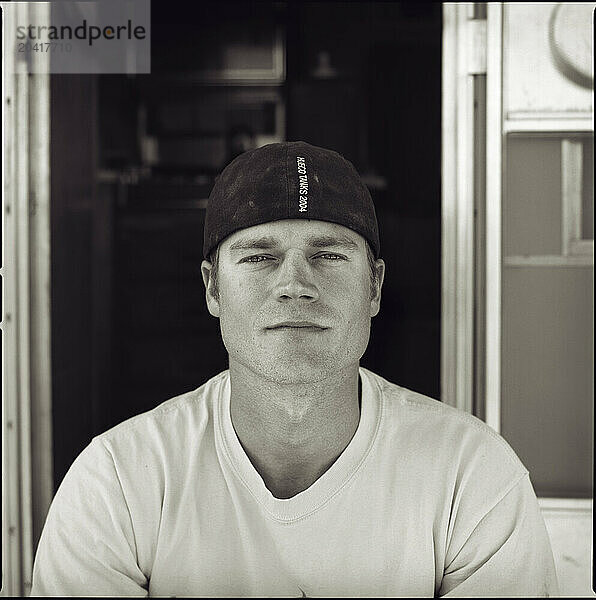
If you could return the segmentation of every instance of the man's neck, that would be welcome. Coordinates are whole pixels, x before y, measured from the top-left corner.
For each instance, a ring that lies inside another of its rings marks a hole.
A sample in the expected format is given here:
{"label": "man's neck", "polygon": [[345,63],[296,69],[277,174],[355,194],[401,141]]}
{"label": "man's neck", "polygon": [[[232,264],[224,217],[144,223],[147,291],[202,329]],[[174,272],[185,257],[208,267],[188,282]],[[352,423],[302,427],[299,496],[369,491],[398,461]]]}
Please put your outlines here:
{"label": "man's neck", "polygon": [[351,440],[358,426],[360,415],[358,365],[316,383],[293,385],[282,385],[262,379],[242,366],[230,361],[231,390],[230,409],[232,423],[241,444],[252,463],[273,495],[279,498],[289,498],[308,488],[333,464]]}

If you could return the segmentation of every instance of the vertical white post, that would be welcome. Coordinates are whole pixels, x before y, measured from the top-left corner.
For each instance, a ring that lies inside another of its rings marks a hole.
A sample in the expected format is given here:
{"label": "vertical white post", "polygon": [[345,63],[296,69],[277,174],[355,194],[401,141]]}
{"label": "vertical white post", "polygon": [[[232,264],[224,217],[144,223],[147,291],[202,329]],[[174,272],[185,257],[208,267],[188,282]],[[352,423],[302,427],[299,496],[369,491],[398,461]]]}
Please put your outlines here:
{"label": "vertical white post", "polygon": [[470,413],[473,409],[473,377],[474,359],[473,355],[474,323],[474,244],[474,99],[474,80],[469,68],[476,62],[472,58],[476,49],[470,45],[472,31],[473,3],[458,4],[458,65],[457,116],[458,122],[457,161],[458,177],[457,210],[457,266],[456,270],[457,312],[456,334],[457,336],[456,407]]}
{"label": "vertical white post", "polygon": [[502,138],[503,132],[502,83],[502,41],[503,5],[499,3],[488,3],[487,10],[487,106],[486,135],[487,139],[486,158],[486,366],[486,423],[496,431],[500,432],[501,378],[501,281],[502,271],[501,227],[502,193]]}
{"label": "vertical white post", "polygon": [[457,97],[456,93],[457,75],[457,6],[452,3],[444,3],[443,8],[442,68],[442,225],[442,282],[441,349],[441,401],[455,406],[456,390],[456,379],[455,374],[457,369],[456,352],[456,270],[455,266],[456,226],[457,169],[456,164],[457,140]]}
{"label": "vertical white post", "polygon": [[[36,72],[30,76],[29,105],[29,130],[30,244],[29,248],[30,288],[30,330],[31,336],[30,359],[31,381],[30,397],[31,407],[31,433],[32,551],[35,548],[53,496],[53,462],[51,384],[51,242],[50,219],[50,96],[49,53],[34,53],[33,61],[38,63]],[[36,23],[50,23],[50,3],[33,3],[29,6]],[[25,589],[31,580],[25,579]]]}
{"label": "vertical white post", "polygon": [[[2,173],[3,196],[2,209],[3,241],[2,282],[3,304],[2,324],[2,475],[3,483],[2,506],[2,596],[19,596],[21,587],[20,530],[18,421],[18,401],[19,385],[17,353],[17,271],[15,267],[15,251],[17,240],[15,212],[16,208],[16,153],[15,142],[16,102],[14,53],[5,51],[15,45],[15,29],[6,25],[8,8],[3,7],[3,48],[2,107],[3,116],[2,139],[3,148]],[[16,10],[16,4],[9,9]]]}
{"label": "vertical white post", "polygon": [[446,3],[443,7],[443,32],[442,147],[442,331],[441,354],[441,400],[471,413],[473,404],[474,332],[474,174],[474,81],[471,68],[477,63],[471,36],[478,31],[472,28],[473,3]]}
{"label": "vertical white post", "polygon": [[15,77],[16,127],[18,131],[15,142],[16,158],[16,194],[15,201],[16,247],[15,265],[17,272],[16,322],[17,328],[18,376],[18,410],[17,414],[19,439],[19,474],[21,511],[20,516],[21,544],[21,560],[22,586],[31,567],[32,530],[31,526],[32,510],[31,477],[31,411],[30,330],[30,300],[29,255],[30,233],[29,223],[30,209],[29,205],[30,197],[28,160],[29,156],[29,78],[26,72],[19,71]]}
{"label": "vertical white post", "polygon": [[27,129],[28,117],[28,79],[26,62],[15,57],[14,51],[16,23],[26,23],[29,7],[24,3],[3,7],[3,52],[5,70],[3,80],[3,110],[4,114],[3,141],[4,154],[3,171],[4,198],[3,209],[4,224],[3,273],[4,311],[2,320],[3,340],[3,401],[2,405],[3,449],[3,540],[3,595],[19,596],[24,594],[23,575],[28,566],[30,543],[30,462],[29,363],[28,359],[29,337],[28,315],[29,307],[29,281],[28,264],[29,248],[28,171],[27,167],[28,149]]}

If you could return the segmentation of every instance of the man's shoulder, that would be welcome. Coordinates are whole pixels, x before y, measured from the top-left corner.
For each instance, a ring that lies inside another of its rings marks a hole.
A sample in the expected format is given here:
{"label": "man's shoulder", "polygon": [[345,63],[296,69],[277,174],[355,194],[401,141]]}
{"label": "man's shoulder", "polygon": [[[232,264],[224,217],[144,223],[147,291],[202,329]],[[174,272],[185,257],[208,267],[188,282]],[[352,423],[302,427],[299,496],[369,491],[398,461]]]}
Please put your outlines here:
{"label": "man's shoulder", "polygon": [[214,406],[222,383],[227,375],[228,371],[223,371],[208,380],[199,387],[166,400],[150,410],[131,417],[107,430],[94,438],[93,442],[108,446],[117,445],[137,439],[153,440],[157,438],[163,440],[171,437],[179,439],[184,437],[186,432],[196,435],[212,422]]}
{"label": "man's shoulder", "polygon": [[402,440],[406,440],[429,453],[460,460],[476,462],[481,459],[494,464],[508,464],[512,473],[527,474],[526,469],[515,452],[504,438],[476,416],[418,392],[403,387],[386,379],[380,375],[367,371],[381,392],[383,407],[383,413],[386,429]]}

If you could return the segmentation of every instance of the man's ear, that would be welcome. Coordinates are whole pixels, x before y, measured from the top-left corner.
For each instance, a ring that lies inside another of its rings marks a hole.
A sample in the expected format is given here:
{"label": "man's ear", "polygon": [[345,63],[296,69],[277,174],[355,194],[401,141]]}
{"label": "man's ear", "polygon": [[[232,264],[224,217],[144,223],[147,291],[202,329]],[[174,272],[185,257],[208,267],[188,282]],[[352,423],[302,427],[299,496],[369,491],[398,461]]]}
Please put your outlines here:
{"label": "man's ear", "polygon": [[381,259],[376,259],[375,264],[376,279],[375,292],[371,298],[371,303],[370,316],[373,317],[377,315],[380,309],[381,293],[382,286],[384,281],[385,269],[385,262]]}
{"label": "man's ear", "polygon": [[215,317],[219,317],[219,301],[214,292],[214,278],[212,272],[213,267],[212,263],[204,259],[201,264],[201,272],[206,291],[206,303],[210,314]]}

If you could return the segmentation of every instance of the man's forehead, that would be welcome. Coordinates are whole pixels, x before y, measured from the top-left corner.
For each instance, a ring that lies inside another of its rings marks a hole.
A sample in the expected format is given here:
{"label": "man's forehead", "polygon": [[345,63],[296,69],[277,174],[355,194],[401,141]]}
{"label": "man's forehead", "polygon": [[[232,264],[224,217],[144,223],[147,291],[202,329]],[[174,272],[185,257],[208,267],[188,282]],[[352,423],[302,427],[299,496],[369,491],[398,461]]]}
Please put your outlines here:
{"label": "man's forehead", "polygon": [[269,249],[283,246],[289,244],[297,244],[305,246],[322,247],[340,246],[347,249],[356,250],[360,248],[365,249],[365,240],[361,235],[346,227],[338,224],[325,221],[297,219],[268,222],[243,229],[232,234],[221,244],[231,251],[254,248]]}

